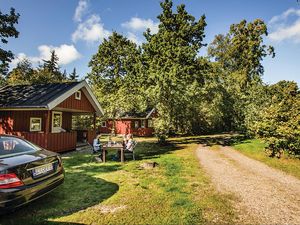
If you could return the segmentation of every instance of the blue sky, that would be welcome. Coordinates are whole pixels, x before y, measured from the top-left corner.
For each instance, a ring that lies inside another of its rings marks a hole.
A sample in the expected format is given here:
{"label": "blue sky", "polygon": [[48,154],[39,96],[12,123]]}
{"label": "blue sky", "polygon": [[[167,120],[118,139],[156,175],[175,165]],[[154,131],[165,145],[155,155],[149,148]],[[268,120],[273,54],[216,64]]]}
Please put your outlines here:
{"label": "blue sky", "polygon": [[[7,13],[12,6],[21,14],[17,28],[21,32],[18,39],[10,39],[5,48],[13,51],[18,58],[14,62],[23,57],[27,57],[36,63],[42,59],[49,57],[50,50],[55,49],[60,58],[60,67],[70,73],[75,66],[78,72],[82,77],[89,71],[88,62],[97,51],[99,45],[112,31],[116,31],[138,43],[143,41],[142,33],[148,26],[155,33],[158,21],[156,17],[161,11],[158,0],[72,0],[47,0],[41,1],[35,0],[0,0],[0,8],[2,12]],[[226,0],[184,0],[174,0],[174,5],[185,4],[187,11],[197,18],[205,13],[207,22],[205,43],[210,43],[216,34],[228,32],[231,23],[237,23],[243,19],[250,21],[260,17],[268,24],[269,36],[265,39],[265,43],[275,46],[276,57],[264,59],[265,73],[263,78],[266,83],[274,83],[282,79],[295,81],[300,85],[300,1],[294,0]],[[206,49],[202,49],[200,55],[206,55]]]}

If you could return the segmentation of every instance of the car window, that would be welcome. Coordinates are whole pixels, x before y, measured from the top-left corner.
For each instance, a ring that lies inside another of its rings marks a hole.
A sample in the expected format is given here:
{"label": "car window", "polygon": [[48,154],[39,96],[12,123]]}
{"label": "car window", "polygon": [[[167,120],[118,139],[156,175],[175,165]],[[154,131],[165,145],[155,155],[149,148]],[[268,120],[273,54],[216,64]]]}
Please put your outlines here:
{"label": "car window", "polygon": [[3,157],[11,155],[21,154],[21,153],[37,151],[39,149],[34,146],[21,139],[14,137],[12,137],[0,136],[0,158]]}

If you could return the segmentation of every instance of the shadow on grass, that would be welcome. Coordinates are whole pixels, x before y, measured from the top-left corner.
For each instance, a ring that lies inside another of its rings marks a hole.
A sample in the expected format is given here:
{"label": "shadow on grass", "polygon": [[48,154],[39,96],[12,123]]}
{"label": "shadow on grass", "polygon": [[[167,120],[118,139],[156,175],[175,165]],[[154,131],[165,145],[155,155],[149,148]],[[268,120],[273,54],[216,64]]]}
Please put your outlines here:
{"label": "shadow on grass", "polygon": [[48,219],[55,219],[63,216],[67,216],[79,211],[98,204],[114,195],[119,190],[119,186],[115,183],[109,182],[103,179],[95,177],[96,174],[115,171],[120,169],[120,165],[109,165],[87,164],[89,157],[84,155],[81,158],[79,154],[70,155],[66,158],[63,159],[66,171],[64,184],[59,187],[55,190],[47,195],[35,201],[8,214],[0,216],[0,225],[9,224],[73,224],[69,223],[52,222]]}
{"label": "shadow on grass", "polygon": [[246,138],[246,136],[241,134],[220,134],[218,135],[199,136],[191,137],[187,137],[175,138],[175,140],[170,139],[170,143],[175,144],[193,144],[191,143],[202,144],[207,146],[218,145],[227,146],[231,146],[238,143],[244,142]]}
{"label": "shadow on grass", "polygon": [[160,155],[167,154],[169,154],[174,151],[179,150],[184,148],[174,143],[167,143],[166,145],[162,146],[156,143],[140,142],[142,143],[139,143],[135,151],[136,159],[139,160],[148,159],[152,159],[160,157]]}
{"label": "shadow on grass", "polygon": [[[197,136],[191,137],[192,136],[184,137],[177,137],[169,138],[166,144],[162,146],[157,143],[149,142],[139,142],[136,148],[135,153],[137,160],[150,159],[154,159],[159,157],[164,154],[169,154],[174,151],[179,150],[184,148],[180,145],[193,144],[202,144],[208,146],[216,145],[229,146],[239,143],[247,141],[245,136],[240,134],[220,134],[218,135]],[[129,156],[128,159],[132,159]]]}

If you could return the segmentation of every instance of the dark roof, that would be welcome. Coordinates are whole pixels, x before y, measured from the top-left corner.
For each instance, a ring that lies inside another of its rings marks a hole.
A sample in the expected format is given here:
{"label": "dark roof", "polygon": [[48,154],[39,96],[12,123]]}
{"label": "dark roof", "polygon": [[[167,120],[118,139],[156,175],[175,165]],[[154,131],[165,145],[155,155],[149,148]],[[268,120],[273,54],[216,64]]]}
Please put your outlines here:
{"label": "dark roof", "polygon": [[154,111],[154,108],[147,108],[145,111],[141,112],[133,111],[127,112],[123,112],[119,114],[119,117],[122,118],[146,118],[153,109]]}
{"label": "dark roof", "polygon": [[80,82],[70,82],[66,83],[55,83],[43,84],[25,85],[5,86],[2,88],[0,88],[0,108],[24,108],[47,107],[47,104],[51,102],[78,84]]}

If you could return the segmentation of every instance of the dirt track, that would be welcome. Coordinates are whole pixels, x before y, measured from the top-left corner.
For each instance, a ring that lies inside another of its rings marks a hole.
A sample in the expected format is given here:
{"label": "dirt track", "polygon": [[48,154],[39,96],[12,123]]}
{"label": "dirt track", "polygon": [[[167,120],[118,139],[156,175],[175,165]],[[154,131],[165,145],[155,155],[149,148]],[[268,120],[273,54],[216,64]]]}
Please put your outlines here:
{"label": "dirt track", "polygon": [[197,150],[197,155],[201,164],[210,176],[218,191],[225,193],[233,193],[237,198],[234,202],[239,218],[237,223],[280,224],[300,224],[300,180],[275,169],[269,167],[262,163],[247,157],[229,147],[222,147],[218,150],[212,150],[207,147],[201,145]]}

